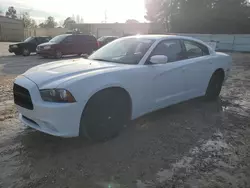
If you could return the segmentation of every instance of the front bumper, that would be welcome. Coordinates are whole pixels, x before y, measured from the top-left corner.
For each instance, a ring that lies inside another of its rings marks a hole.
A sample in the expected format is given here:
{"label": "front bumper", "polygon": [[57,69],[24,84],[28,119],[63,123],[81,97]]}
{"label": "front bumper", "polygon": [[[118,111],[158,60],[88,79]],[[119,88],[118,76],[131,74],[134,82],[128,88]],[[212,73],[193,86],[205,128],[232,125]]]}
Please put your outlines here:
{"label": "front bumper", "polygon": [[39,90],[36,84],[24,76],[20,76],[15,80],[15,84],[17,84],[27,89],[30,93],[34,109],[30,110],[22,107],[18,105],[16,105],[19,112],[20,113],[19,118],[22,122],[28,126],[45,133],[56,136],[65,137],[75,137],[79,135],[79,128],[82,111],[81,107],[76,103],[58,103],[44,102],[41,98]]}
{"label": "front bumper", "polygon": [[37,54],[41,56],[55,56],[55,51],[50,49],[51,50],[37,50]]}
{"label": "front bumper", "polygon": [[13,53],[17,52],[15,53],[20,53],[22,51],[18,48],[10,48],[7,50],[11,53],[15,52]]}

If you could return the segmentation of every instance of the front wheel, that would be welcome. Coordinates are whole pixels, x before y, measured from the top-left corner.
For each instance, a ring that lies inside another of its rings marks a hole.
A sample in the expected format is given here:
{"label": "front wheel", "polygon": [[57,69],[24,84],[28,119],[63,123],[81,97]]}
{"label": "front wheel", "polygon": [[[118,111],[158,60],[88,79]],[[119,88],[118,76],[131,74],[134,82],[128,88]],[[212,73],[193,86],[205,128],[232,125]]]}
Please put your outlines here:
{"label": "front wheel", "polygon": [[15,55],[21,55],[21,52],[14,52]]}
{"label": "front wheel", "polygon": [[25,56],[29,56],[30,54],[30,53],[29,49],[25,48],[24,48],[22,52],[22,55]]}
{"label": "front wheel", "polygon": [[205,94],[206,99],[211,100],[216,99],[219,95],[221,91],[223,82],[224,81],[224,77],[223,73],[219,72],[215,72],[211,78]]}
{"label": "front wheel", "polygon": [[59,59],[62,58],[62,54],[63,56],[62,52],[57,50],[55,54],[55,58]]}
{"label": "front wheel", "polygon": [[110,90],[104,90],[91,98],[86,107],[84,111],[81,119],[80,130],[80,136],[82,135],[86,137],[91,140],[100,141],[111,138],[117,135],[129,119],[129,115],[130,111],[129,107],[129,103],[126,98],[122,98],[123,96],[118,93],[114,92]]}

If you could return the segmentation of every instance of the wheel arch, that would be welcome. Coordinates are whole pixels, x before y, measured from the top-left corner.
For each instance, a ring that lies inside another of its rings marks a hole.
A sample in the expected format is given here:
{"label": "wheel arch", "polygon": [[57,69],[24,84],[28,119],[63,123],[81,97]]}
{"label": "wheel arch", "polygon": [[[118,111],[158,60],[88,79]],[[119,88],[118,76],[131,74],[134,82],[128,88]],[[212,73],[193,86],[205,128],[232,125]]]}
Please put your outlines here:
{"label": "wheel arch", "polygon": [[101,93],[102,92],[108,90],[112,90],[113,92],[117,92],[121,94],[124,94],[125,98],[126,96],[129,103],[129,118],[131,118],[133,109],[133,103],[132,98],[129,92],[124,88],[120,86],[113,85],[113,86],[106,87],[104,88],[100,88],[94,92],[89,95],[88,100],[87,100],[83,110],[82,112],[83,114],[85,110],[91,99],[93,99],[94,96]]}
{"label": "wheel arch", "polygon": [[207,81],[207,84],[205,90],[206,91],[212,78],[215,74],[221,74],[223,77],[223,81],[225,78],[225,72],[223,68],[218,68],[216,69],[215,69],[210,77]]}
{"label": "wheel arch", "polygon": [[223,68],[219,68],[217,69],[213,72],[213,73],[211,77],[212,79],[212,76],[216,74],[220,74],[223,78],[224,81],[225,77],[225,72]]}

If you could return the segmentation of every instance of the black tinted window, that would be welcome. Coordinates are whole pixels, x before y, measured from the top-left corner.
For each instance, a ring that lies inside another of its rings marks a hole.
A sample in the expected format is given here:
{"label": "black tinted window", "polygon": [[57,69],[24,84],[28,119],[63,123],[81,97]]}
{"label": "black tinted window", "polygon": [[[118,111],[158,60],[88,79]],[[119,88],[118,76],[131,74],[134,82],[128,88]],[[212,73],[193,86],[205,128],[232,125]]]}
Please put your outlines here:
{"label": "black tinted window", "polygon": [[186,49],[186,54],[187,58],[194,58],[203,56],[208,55],[209,55],[209,51],[207,47],[203,45],[192,41],[184,40],[184,45]]}
{"label": "black tinted window", "polygon": [[151,55],[151,56],[158,55],[164,55],[168,57],[168,62],[172,62],[182,60],[183,58],[183,54],[181,44],[179,40],[165,40],[167,41],[163,41],[158,44]]}
{"label": "black tinted window", "polygon": [[49,42],[51,38],[47,37],[46,37],[44,38],[43,39],[44,42]]}
{"label": "black tinted window", "polygon": [[83,42],[96,42],[96,41],[95,37],[88,35],[79,35],[75,37],[78,39],[76,40],[79,40]]}
{"label": "black tinted window", "polygon": [[68,43],[72,43],[73,41],[73,37],[71,36],[67,36],[64,41],[64,42]]}
{"label": "black tinted window", "polygon": [[35,39],[40,43],[50,42],[48,41],[51,40],[47,37],[39,37]]}
{"label": "black tinted window", "polygon": [[67,36],[68,35],[59,35],[55,37],[50,40],[50,42],[57,43],[59,43],[65,40]]}

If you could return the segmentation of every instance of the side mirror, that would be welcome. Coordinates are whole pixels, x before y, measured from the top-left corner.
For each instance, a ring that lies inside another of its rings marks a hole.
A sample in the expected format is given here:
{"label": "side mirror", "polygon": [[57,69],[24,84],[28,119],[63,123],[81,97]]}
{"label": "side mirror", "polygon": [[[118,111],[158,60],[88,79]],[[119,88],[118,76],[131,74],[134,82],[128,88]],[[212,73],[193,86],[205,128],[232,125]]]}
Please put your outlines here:
{"label": "side mirror", "polygon": [[168,62],[168,57],[164,55],[155,55],[150,58],[150,62],[153,64],[164,64]]}

